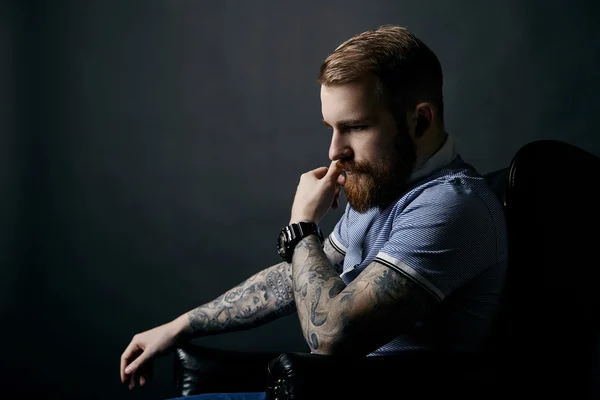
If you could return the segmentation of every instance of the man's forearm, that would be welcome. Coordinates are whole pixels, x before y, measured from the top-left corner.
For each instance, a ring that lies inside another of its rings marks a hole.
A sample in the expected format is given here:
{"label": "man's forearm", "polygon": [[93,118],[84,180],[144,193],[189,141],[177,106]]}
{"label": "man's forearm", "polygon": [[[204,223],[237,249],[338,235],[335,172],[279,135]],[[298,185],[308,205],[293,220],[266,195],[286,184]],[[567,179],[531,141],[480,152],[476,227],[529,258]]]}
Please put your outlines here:
{"label": "man's forearm", "polygon": [[231,289],[213,301],[188,312],[178,319],[183,325],[184,333],[188,336],[195,337],[243,330],[255,327],[292,313],[296,310],[295,303],[292,291],[291,264],[281,263],[272,266],[256,274],[239,285]]}
{"label": "man's forearm", "polygon": [[329,326],[337,324],[327,324],[328,314],[332,301],[346,286],[327,257],[315,235],[310,235],[302,240],[297,246],[294,252],[292,274],[292,279],[294,283],[294,296],[296,303],[299,317],[305,339],[313,352],[318,352],[323,345],[332,339],[325,329],[321,329],[325,325]]}

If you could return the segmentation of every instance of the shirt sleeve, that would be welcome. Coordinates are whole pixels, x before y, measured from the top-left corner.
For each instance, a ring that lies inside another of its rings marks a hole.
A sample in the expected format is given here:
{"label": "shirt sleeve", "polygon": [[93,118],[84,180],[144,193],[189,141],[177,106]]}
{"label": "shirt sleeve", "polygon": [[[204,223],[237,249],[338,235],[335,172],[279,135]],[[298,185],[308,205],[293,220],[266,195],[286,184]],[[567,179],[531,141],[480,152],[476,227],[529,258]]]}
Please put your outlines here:
{"label": "shirt sleeve", "polygon": [[348,223],[350,207],[347,203],[345,211],[343,215],[338,222],[329,237],[330,242],[335,249],[343,255],[345,256],[347,251],[348,245],[347,234],[348,236]]}
{"label": "shirt sleeve", "polygon": [[388,240],[377,254],[374,260],[396,270],[422,287],[441,301],[462,285],[487,267],[495,263],[496,237],[494,223],[486,204],[473,192],[453,182],[445,182],[436,186],[427,188],[404,209],[395,216]]}

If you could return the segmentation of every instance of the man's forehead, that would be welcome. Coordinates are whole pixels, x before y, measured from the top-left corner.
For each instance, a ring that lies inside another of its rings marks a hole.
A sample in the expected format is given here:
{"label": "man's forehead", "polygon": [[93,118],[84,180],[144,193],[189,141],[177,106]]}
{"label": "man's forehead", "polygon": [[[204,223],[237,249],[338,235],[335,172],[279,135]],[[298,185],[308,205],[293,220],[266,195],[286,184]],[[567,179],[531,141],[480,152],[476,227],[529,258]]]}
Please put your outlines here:
{"label": "man's forehead", "polygon": [[321,102],[323,117],[329,123],[328,119],[340,120],[365,118],[368,115],[377,114],[380,105],[378,95],[374,85],[364,81],[358,81],[349,83],[333,85],[321,85]]}
{"label": "man's forehead", "polygon": [[321,84],[321,95],[338,95],[342,95],[346,96],[349,95],[353,97],[360,97],[368,100],[372,100],[378,97],[377,92],[378,85],[374,78],[366,77],[348,82],[332,84]]}

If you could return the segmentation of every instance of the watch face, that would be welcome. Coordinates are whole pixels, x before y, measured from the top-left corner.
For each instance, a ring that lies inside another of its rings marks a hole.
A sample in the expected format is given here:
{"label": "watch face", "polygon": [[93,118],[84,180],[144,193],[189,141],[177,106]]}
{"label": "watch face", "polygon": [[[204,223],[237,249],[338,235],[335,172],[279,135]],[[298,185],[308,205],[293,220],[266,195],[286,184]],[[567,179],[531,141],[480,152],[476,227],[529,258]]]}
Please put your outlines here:
{"label": "watch face", "polygon": [[282,231],[279,236],[278,241],[278,252],[281,257],[284,257],[285,255],[285,235],[283,231]]}

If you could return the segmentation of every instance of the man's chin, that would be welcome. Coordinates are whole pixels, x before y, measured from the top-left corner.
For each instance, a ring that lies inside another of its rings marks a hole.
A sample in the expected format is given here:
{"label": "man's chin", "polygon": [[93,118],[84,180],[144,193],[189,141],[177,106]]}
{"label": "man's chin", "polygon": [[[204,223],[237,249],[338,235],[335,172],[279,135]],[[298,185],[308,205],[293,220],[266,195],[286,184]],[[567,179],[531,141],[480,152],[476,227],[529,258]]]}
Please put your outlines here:
{"label": "man's chin", "polygon": [[362,214],[367,212],[371,207],[371,200],[368,187],[372,186],[370,182],[366,182],[363,178],[364,178],[363,174],[357,173],[349,173],[344,184],[344,188],[345,196],[350,206],[354,210]]}
{"label": "man's chin", "polygon": [[349,194],[347,188],[344,188],[345,196],[349,205],[355,211],[361,214],[363,214],[376,207],[382,211],[395,201],[402,194],[401,190],[385,193],[380,193],[376,197],[372,191],[363,192],[363,193],[351,191]]}
{"label": "man's chin", "polygon": [[370,202],[364,199],[357,199],[353,196],[349,196],[346,194],[347,201],[351,208],[355,211],[361,214],[365,213],[372,208]]}

